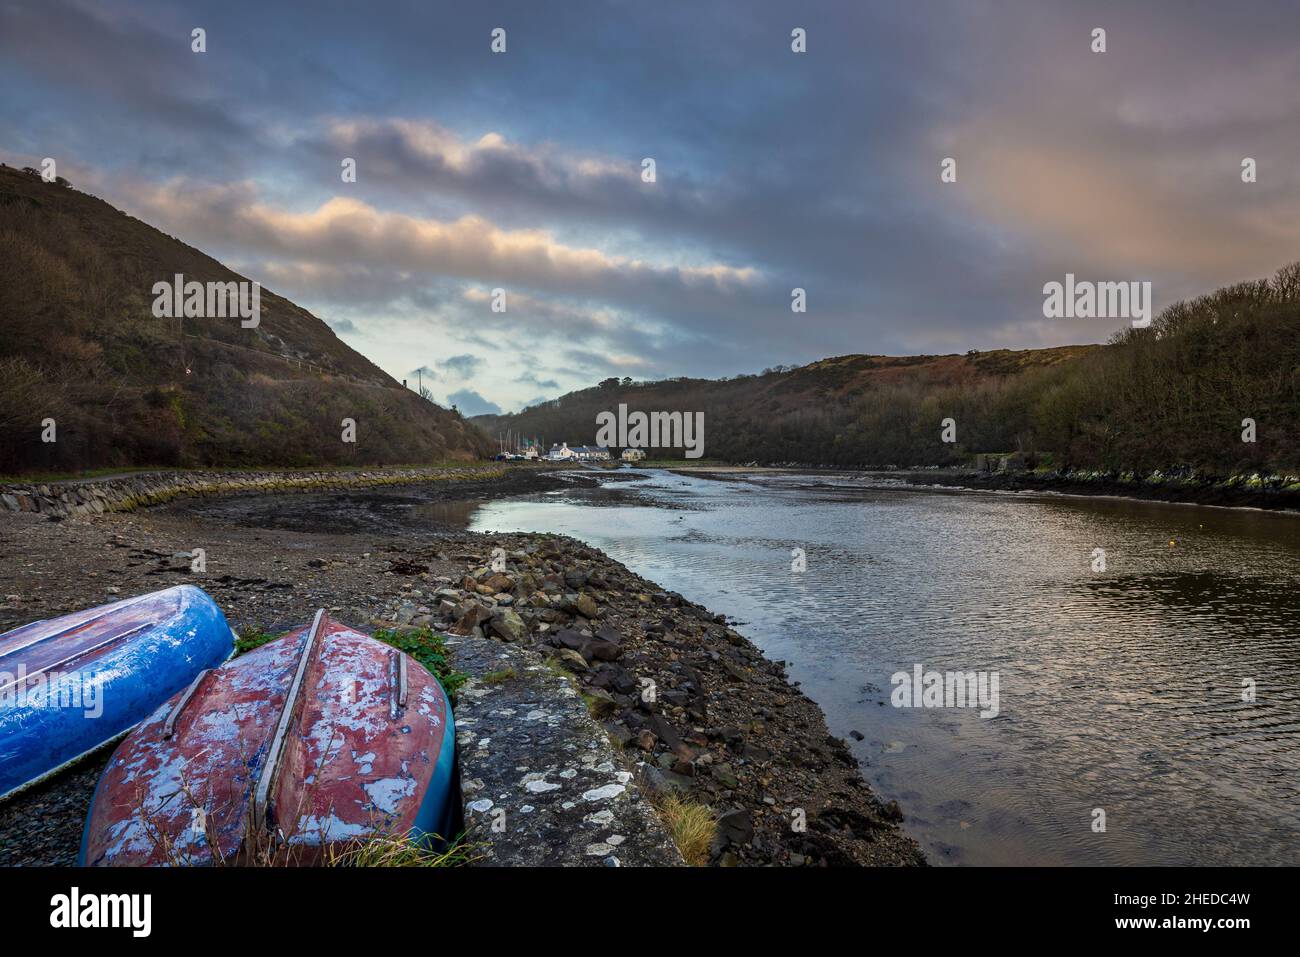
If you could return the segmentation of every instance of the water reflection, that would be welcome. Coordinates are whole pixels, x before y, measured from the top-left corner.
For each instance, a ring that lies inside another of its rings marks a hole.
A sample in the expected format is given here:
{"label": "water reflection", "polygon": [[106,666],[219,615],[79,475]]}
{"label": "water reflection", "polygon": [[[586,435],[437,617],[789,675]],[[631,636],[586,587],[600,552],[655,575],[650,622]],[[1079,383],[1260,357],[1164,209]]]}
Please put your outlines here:
{"label": "water reflection", "polygon": [[416,522],[439,528],[445,527],[455,529],[468,527],[474,515],[484,503],[480,500],[470,500],[455,502],[440,502],[421,504],[414,507],[412,513]]}
{"label": "water reflection", "polygon": [[[765,476],[717,482],[657,472],[649,482],[529,500],[487,503],[472,516],[474,529],[558,531],[591,541],[646,576],[738,619],[770,656],[792,661],[792,674],[825,709],[837,735],[858,729],[866,738],[853,746],[874,786],[903,803],[911,828],[937,863],[1300,863],[1300,649],[1297,580],[1300,520],[1293,516],[1119,501],[946,492],[880,486],[857,477]],[[969,711],[892,708],[889,676],[917,663],[940,670],[997,670],[1001,677],[1001,715],[984,721]],[[791,572],[790,548],[806,551],[807,571]],[[1106,572],[1090,568],[1095,548],[1106,549]],[[1106,833],[1091,829],[1096,808],[1106,811]],[[1257,700],[1241,700],[1251,680]]]}

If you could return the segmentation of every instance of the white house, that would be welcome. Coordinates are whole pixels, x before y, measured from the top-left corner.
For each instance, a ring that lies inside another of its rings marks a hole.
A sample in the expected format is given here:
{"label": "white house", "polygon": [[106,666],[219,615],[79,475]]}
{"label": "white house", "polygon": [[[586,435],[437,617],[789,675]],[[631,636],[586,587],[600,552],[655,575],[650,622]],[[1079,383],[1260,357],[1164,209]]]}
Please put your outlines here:
{"label": "white house", "polygon": [[550,461],[588,461],[607,460],[611,457],[608,448],[595,446],[578,446],[570,448],[565,442],[557,446],[553,446],[545,458]]}
{"label": "white house", "polygon": [[622,460],[628,462],[637,462],[645,459],[645,450],[637,448],[625,448],[621,455]]}

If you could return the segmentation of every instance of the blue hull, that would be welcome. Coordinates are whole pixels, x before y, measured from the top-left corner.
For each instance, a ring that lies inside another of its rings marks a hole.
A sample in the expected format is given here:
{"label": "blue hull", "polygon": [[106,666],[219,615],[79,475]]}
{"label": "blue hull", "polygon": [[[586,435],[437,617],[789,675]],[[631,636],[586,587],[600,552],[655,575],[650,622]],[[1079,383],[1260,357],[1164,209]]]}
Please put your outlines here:
{"label": "blue hull", "polygon": [[432,778],[420,807],[411,836],[426,837],[432,846],[446,846],[461,835],[457,832],[461,829],[459,771],[456,759],[456,744],[454,716],[449,706],[444,727],[442,742]]}
{"label": "blue hull", "polygon": [[0,635],[0,799],[34,783],[128,731],[194,679],[197,674],[226,660],[233,651],[232,633],[220,609],[202,590],[188,584],[45,621],[37,622]]}

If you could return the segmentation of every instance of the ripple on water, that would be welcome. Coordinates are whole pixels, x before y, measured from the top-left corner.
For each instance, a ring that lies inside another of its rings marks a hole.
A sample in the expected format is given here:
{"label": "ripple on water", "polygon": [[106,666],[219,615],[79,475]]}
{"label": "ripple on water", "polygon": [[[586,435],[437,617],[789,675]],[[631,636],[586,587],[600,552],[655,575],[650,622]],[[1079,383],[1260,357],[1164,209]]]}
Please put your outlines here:
{"label": "ripple on water", "polygon": [[[851,743],[874,787],[903,804],[909,827],[938,861],[969,863],[1300,863],[1300,588],[1300,520],[1293,516],[1062,497],[1042,498],[875,487],[825,476],[787,476],[726,483],[659,474],[620,493],[616,523],[598,491],[568,491],[562,500],[489,502],[475,514],[473,527],[564,532],[594,543],[642,574],[715,610],[751,622],[746,631],[770,656],[791,661],[792,676],[824,707],[835,734],[861,729],[867,740]],[[985,722],[970,711],[890,708],[891,675],[918,664],[938,670],[997,670],[1001,714]],[[791,548],[804,549],[807,571],[791,572]],[[1095,548],[1106,549],[1107,572],[1091,571]],[[1095,808],[1106,811],[1106,833],[1091,829]],[[1248,679],[1255,684],[1255,701],[1241,700]]]}

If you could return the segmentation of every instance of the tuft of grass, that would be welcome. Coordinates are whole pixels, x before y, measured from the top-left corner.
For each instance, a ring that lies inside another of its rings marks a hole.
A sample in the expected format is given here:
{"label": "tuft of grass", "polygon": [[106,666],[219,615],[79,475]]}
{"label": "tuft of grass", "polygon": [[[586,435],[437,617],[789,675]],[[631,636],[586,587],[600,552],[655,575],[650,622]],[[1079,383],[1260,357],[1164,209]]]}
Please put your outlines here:
{"label": "tuft of grass", "polygon": [[572,679],[576,678],[575,674],[561,663],[558,658],[550,657],[545,657],[542,663],[543,667],[551,674],[558,677]]}
{"label": "tuft of grass", "polygon": [[406,629],[382,629],[374,632],[373,637],[408,654],[438,678],[447,694],[454,704],[457,693],[470,676],[451,667],[444,636],[427,627]]}
{"label": "tuft of grass", "polygon": [[517,673],[513,667],[507,667],[503,669],[486,673],[480,680],[482,684],[493,685],[501,684],[508,681],[514,680],[518,677]]}
{"label": "tuft of grass", "polygon": [[426,837],[380,835],[362,839],[356,839],[340,846],[331,846],[327,850],[323,865],[330,867],[455,867],[468,866],[481,857],[473,844],[455,843],[444,850],[433,850],[428,844]]}
{"label": "tuft of grass", "polygon": [[706,805],[686,800],[676,794],[669,794],[652,799],[652,805],[666,825],[684,859],[689,866],[698,867],[707,865],[711,846],[717,829],[717,820],[714,811]]}
{"label": "tuft of grass", "polygon": [[235,658],[271,641],[287,633],[274,634],[254,626],[245,629],[238,633],[235,645]]}
{"label": "tuft of grass", "polygon": [[610,698],[591,694],[579,689],[578,692],[587,709],[589,716],[596,720],[601,720],[613,714],[617,709],[617,705]]}

